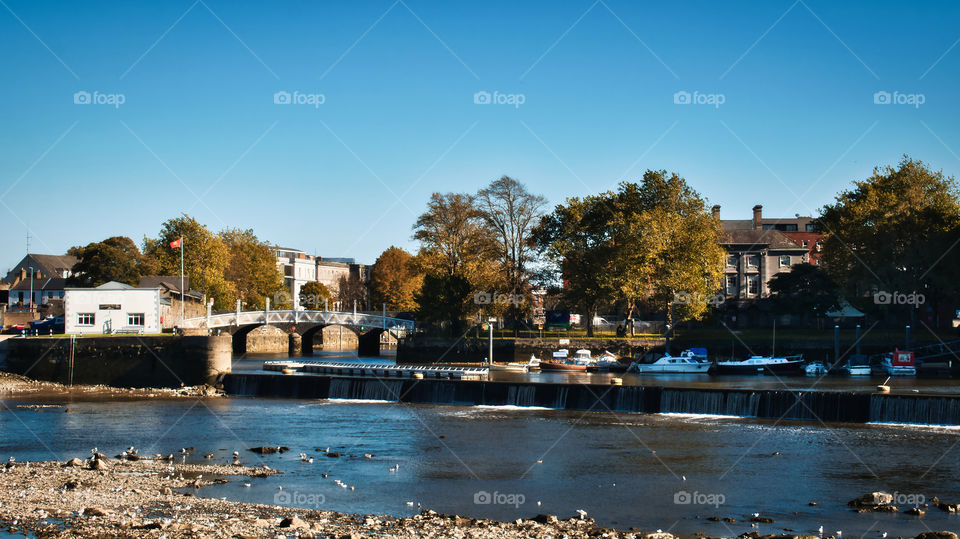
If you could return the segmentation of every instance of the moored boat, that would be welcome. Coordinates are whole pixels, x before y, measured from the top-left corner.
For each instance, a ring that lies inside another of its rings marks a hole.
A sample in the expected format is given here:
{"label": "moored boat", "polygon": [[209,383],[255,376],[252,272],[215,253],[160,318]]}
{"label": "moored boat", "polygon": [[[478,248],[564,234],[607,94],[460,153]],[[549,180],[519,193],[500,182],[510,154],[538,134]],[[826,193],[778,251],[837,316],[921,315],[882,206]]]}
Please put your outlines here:
{"label": "moored boat", "polygon": [[852,355],[846,364],[842,368],[845,373],[851,376],[869,376],[872,374],[869,359],[866,355],[859,354],[861,355]]}
{"label": "moored boat", "polygon": [[587,365],[575,364],[570,362],[552,361],[540,361],[540,367],[541,371],[553,371],[576,372],[586,372],[587,368]]}
{"label": "moored boat", "polygon": [[533,355],[532,354],[530,359],[527,363],[511,362],[503,364],[494,364],[489,366],[489,370],[493,371],[508,372],[523,372],[536,371],[540,370],[540,360]]}
{"label": "moored boat", "polygon": [[804,368],[805,374],[813,376],[821,376],[827,374],[827,369],[823,361],[814,361],[807,364]]}
{"label": "moored boat", "polygon": [[708,362],[698,360],[696,354],[691,350],[685,350],[678,356],[665,355],[652,363],[641,363],[635,362],[630,365],[627,372],[635,372],[640,374],[651,373],[707,373],[713,365]]}
{"label": "moored boat", "polygon": [[881,363],[882,367],[889,376],[916,376],[916,366],[914,352],[902,351],[895,349],[893,353],[888,353],[884,355]]}
{"label": "moored boat", "polygon": [[593,360],[591,365],[588,365],[588,371],[603,372],[623,372],[626,370],[627,366],[619,361],[616,355],[608,351],[606,351],[600,358]]}
{"label": "moored boat", "polygon": [[725,361],[717,362],[716,367],[716,372],[721,374],[795,374],[802,371],[803,364],[802,355],[783,357],[753,356],[747,359],[739,361]]}

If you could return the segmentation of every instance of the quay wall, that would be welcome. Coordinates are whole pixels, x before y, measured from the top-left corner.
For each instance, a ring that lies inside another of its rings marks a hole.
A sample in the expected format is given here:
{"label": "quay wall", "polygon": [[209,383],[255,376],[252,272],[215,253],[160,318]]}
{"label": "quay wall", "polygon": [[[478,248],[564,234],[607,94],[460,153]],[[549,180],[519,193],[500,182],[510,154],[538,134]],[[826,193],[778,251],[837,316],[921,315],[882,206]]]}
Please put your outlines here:
{"label": "quay wall", "polygon": [[[36,379],[70,384],[101,384],[119,387],[175,387],[214,383],[221,374],[230,372],[232,356],[231,336],[164,336],[116,336],[63,338],[16,338],[7,340],[6,370]],[[71,346],[73,350],[72,381],[71,374]]]}
{"label": "quay wall", "polygon": [[[515,339],[494,339],[493,343],[494,349],[493,353],[495,362],[525,362],[533,355],[543,360],[551,358],[553,352],[561,348],[567,348],[572,356],[577,349],[589,349],[595,357],[608,351],[622,357],[632,357],[637,354],[643,355],[658,347],[662,348],[665,342],[663,338],[640,339],[566,339],[566,344],[560,344],[561,338],[517,338]],[[481,363],[489,356],[489,342],[485,339],[459,339],[433,338],[417,335],[399,340],[397,348],[397,364],[450,363]]]}
{"label": "quay wall", "polygon": [[867,392],[674,388],[658,386],[620,386],[608,385],[521,383],[461,380],[399,379],[246,373],[236,373],[223,376],[224,389],[229,395],[305,399],[362,399],[424,404],[515,406],[534,406],[554,409],[618,413],[670,413],[703,414],[784,420],[860,423],[875,422],[943,425],[960,425],[960,396],[883,394]]}

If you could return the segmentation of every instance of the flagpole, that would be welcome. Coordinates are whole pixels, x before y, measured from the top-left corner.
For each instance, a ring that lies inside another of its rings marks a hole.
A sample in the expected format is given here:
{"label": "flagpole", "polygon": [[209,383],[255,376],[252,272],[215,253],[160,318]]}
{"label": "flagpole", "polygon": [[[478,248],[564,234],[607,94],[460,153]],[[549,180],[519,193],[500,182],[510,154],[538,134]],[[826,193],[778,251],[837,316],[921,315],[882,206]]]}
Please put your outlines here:
{"label": "flagpole", "polygon": [[184,289],[184,253],[183,238],[181,235],[180,239],[181,265],[181,332],[185,319],[185,296],[186,292]]}

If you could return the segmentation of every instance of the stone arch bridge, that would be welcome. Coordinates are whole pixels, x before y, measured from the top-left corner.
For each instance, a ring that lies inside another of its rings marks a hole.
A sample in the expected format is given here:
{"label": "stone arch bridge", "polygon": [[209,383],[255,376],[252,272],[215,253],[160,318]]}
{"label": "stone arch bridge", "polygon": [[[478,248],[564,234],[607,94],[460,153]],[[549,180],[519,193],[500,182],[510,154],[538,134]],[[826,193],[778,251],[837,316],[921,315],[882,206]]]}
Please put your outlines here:
{"label": "stone arch bridge", "polygon": [[386,332],[397,338],[414,331],[415,323],[409,320],[365,313],[303,310],[265,310],[263,311],[240,311],[214,314],[209,312],[207,316],[185,319],[181,327],[185,330],[221,330],[232,334],[234,353],[246,353],[246,336],[255,329],[266,326],[276,327],[289,335],[289,352],[291,356],[311,353],[315,336],[327,326],[341,326],[355,333],[358,339],[358,355],[379,356],[381,335]]}

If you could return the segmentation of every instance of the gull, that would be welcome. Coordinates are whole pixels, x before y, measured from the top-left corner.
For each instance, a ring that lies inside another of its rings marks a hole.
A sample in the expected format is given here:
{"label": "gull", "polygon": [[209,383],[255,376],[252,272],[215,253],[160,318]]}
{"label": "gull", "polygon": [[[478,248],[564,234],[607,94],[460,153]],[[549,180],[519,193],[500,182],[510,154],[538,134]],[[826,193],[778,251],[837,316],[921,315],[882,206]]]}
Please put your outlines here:
{"label": "gull", "polygon": [[836,532],[836,536],[839,538],[842,537],[842,530],[837,530]]}
{"label": "gull", "polygon": [[818,530],[820,536],[822,537],[823,535],[823,526],[821,525]]}
{"label": "gull", "polygon": [[282,485],[280,485],[277,487],[279,488],[277,489],[282,491],[283,488]]}
{"label": "gull", "polygon": [[244,482],[243,487],[248,488],[252,487],[250,483],[245,483]]}
{"label": "gull", "polygon": [[587,512],[581,509],[577,509],[576,511],[579,515],[581,520],[585,518],[587,514]]}
{"label": "gull", "polygon": [[95,455],[96,454],[99,452],[97,447],[94,447],[91,451],[91,453]]}
{"label": "gull", "polygon": [[751,516],[755,518],[760,516],[760,514],[758,513],[753,513]]}
{"label": "gull", "polygon": [[540,507],[541,505],[541,501],[537,501],[537,506]]}
{"label": "gull", "polygon": [[15,462],[15,457],[11,456],[8,458],[8,462],[11,463]]}
{"label": "gull", "polygon": [[214,455],[213,453],[209,453],[203,456],[207,459],[211,459],[215,456]]}
{"label": "gull", "polygon": [[234,451],[233,454],[234,457],[239,457],[239,453],[238,451]]}
{"label": "gull", "polygon": [[686,481],[686,479],[685,475],[682,475],[681,477],[682,481]]}
{"label": "gull", "polygon": [[881,537],[885,539],[887,536],[888,535],[887,532],[883,532]]}
{"label": "gull", "polygon": [[542,459],[538,459],[536,462],[538,463],[536,464],[542,464],[543,462],[543,460]]}
{"label": "gull", "polygon": [[307,459],[307,462],[312,464],[314,462],[314,458],[312,457],[311,457]]}
{"label": "gull", "polygon": [[414,504],[415,503],[411,501],[407,501],[406,504],[408,506],[413,506]]}

